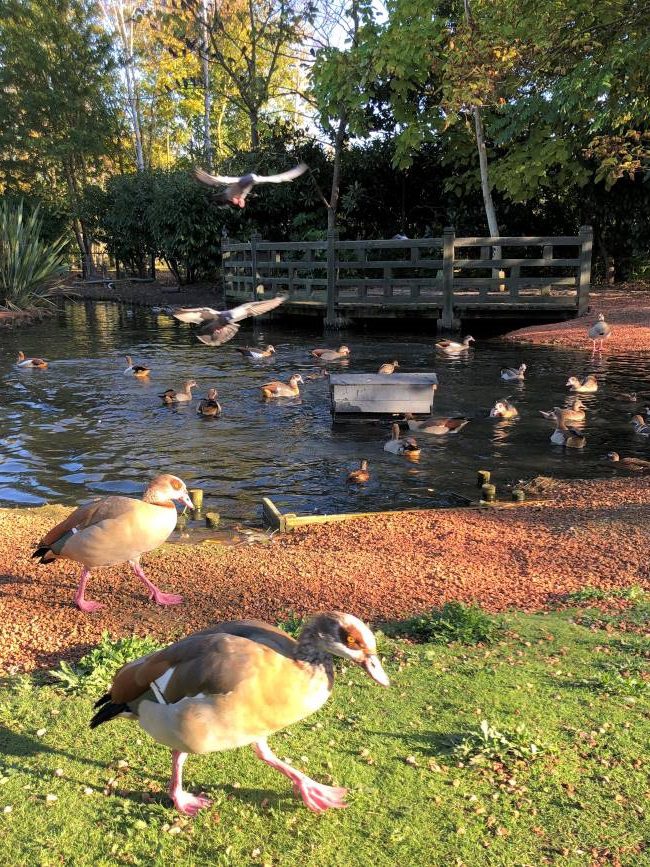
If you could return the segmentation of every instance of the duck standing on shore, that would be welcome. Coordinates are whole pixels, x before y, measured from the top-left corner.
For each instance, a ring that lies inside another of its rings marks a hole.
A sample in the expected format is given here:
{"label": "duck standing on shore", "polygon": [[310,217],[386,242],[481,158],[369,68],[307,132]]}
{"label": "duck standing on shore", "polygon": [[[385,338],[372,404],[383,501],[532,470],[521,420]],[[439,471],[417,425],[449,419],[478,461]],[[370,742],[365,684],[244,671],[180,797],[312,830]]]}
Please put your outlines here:
{"label": "duck standing on shore", "polygon": [[527,368],[527,364],[523,363],[517,368],[502,368],[500,372],[500,378],[505,381],[517,381],[524,382],[525,374]]}
{"label": "duck standing on shore", "polygon": [[138,378],[145,378],[149,377],[151,369],[148,367],[141,365],[134,365],[131,356],[126,356],[127,368],[122,372],[126,375]]}
{"label": "duck standing on shore", "polygon": [[90,723],[91,729],[120,715],[135,718],[149,735],[172,750],[172,773],[168,793],[178,811],[192,816],[212,802],[206,797],[193,795],[182,788],[182,771],[187,755],[223,751],[250,745],[261,760],[290,779],[294,791],[314,813],[345,807],[346,788],[321,785],[272,753],[267,741],[269,736],[311,715],[327,702],[334,684],[333,654],[359,666],[377,683],[387,688],[390,683],[378,657],[375,638],[365,623],[348,613],[334,612],[318,614],[307,621],[296,641],[280,629],[258,620],[225,622],[189,636],[164,649],[126,664],[116,674],[109,692],[94,703],[97,710]]}
{"label": "duck standing on shore", "polygon": [[231,340],[237,333],[240,327],[239,323],[250,316],[258,316],[271,311],[286,301],[288,296],[284,295],[270,299],[245,303],[229,310],[220,311],[207,307],[185,308],[177,308],[172,311],[173,317],[185,323],[189,323],[201,325],[196,334],[198,340],[206,345],[219,346]]}
{"label": "duck standing on shore", "polygon": [[604,341],[610,337],[612,333],[612,328],[605,320],[605,315],[601,312],[598,316],[596,321],[588,330],[588,335],[593,343],[593,352],[596,352],[596,343],[599,342],[599,346],[598,351],[602,351]]}
{"label": "duck standing on shore", "polygon": [[46,369],[48,366],[48,362],[42,358],[35,357],[31,358],[27,358],[23,352],[19,350],[17,358],[16,366],[23,369]]}
{"label": "duck standing on shore", "polygon": [[74,600],[80,610],[89,613],[101,608],[101,604],[85,598],[85,589],[91,570],[128,562],[136,576],[144,583],[151,599],[162,606],[182,603],[182,596],[163,593],[146,576],[139,562],[142,555],[155,549],[165,542],[176,526],[177,515],[174,501],[179,501],[189,508],[194,508],[185,485],[180,479],[168,473],[156,477],[147,487],[141,500],[123,496],[109,496],[80,507],[46,534],[32,556],[40,558],[39,562],[46,564],[60,558],[74,561],[82,565],[81,576]]}
{"label": "duck standing on shore", "polygon": [[443,354],[452,355],[456,355],[469,350],[471,343],[475,342],[474,337],[467,335],[462,342],[457,342],[449,340],[442,340],[435,343],[435,351]]}

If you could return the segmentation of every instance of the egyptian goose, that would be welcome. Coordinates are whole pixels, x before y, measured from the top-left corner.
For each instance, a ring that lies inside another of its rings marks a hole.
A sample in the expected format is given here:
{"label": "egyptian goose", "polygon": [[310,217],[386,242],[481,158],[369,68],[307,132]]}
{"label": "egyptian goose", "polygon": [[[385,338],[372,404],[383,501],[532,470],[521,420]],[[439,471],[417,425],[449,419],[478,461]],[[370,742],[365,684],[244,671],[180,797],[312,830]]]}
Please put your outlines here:
{"label": "egyptian goose", "polygon": [[141,378],[145,378],[149,376],[151,369],[145,366],[139,365],[134,365],[130,356],[126,356],[127,366],[123,373],[126,375]]}
{"label": "egyptian goose", "polygon": [[505,381],[524,381],[527,365],[523,363],[517,368],[501,368],[500,375],[501,379]]}
{"label": "egyptian goose", "polygon": [[631,424],[633,425],[635,433],[646,437],[650,436],[650,424],[647,424],[641,415],[635,415],[631,420]]}
{"label": "egyptian goose", "polygon": [[622,457],[616,452],[612,451],[607,453],[606,458],[609,462],[618,464],[626,468],[637,471],[642,472],[650,471],[650,461],[638,458],[630,457]]}
{"label": "egyptian goose", "polygon": [[266,399],[271,399],[285,397],[296,397],[300,395],[300,391],[298,383],[304,383],[300,374],[294,374],[290,379],[288,384],[280,381],[273,381],[266,384],[261,387],[262,396]]}
{"label": "egyptian goose", "polygon": [[80,507],[45,535],[33,555],[46,564],[60,558],[71,560],[82,565],[81,576],[74,600],[78,608],[85,612],[93,612],[102,607],[99,603],[85,599],[85,589],[91,570],[128,562],[136,576],[144,583],[152,600],[161,605],[172,605],[182,602],[182,596],[162,592],[145,576],[139,561],[141,556],[160,546],[169,536],[176,526],[177,516],[174,501],[178,500],[189,508],[194,508],[185,485],[181,479],[169,474],[162,474],[153,479],[144,492],[142,500],[121,496],[109,496]]}
{"label": "egyptian goose", "polygon": [[393,423],[391,431],[391,438],[384,445],[384,450],[396,454],[406,454],[412,457],[419,456],[421,451],[415,439],[411,437],[401,438],[399,424]]}
{"label": "egyptian goose", "polygon": [[251,745],[257,757],[292,780],[294,791],[314,813],[345,806],[346,789],[321,785],[274,755],[266,741],[269,736],[311,715],[326,703],[334,684],[333,654],[360,665],[373,680],[385,687],[390,685],[377,654],[375,638],[369,628],[353,615],[335,612],[318,614],[305,623],[297,641],[273,625],[253,620],[222,623],[184,638],[169,647],[124,665],[116,675],[109,692],[95,703],[97,710],[90,723],[91,729],[121,714],[135,719],[156,741],[172,749],[172,773],[168,792],[177,810],[191,816],[211,803],[207,797],[186,792],[182,786],[182,769],[188,753],[203,754]]}
{"label": "egyptian goose", "polygon": [[207,393],[207,397],[202,399],[199,404],[197,410],[197,414],[207,417],[214,417],[220,415],[222,410],[221,406],[217,400],[218,393],[215,388],[210,388]]}
{"label": "egyptian goose", "polygon": [[579,393],[595,393],[598,389],[598,383],[594,375],[591,374],[581,379],[574,376],[569,377],[566,384],[572,391]]}
{"label": "egyptian goose", "polygon": [[563,419],[561,409],[557,407],[556,414],[556,428],[550,438],[552,443],[568,448],[583,448],[586,444],[586,437],[579,431],[574,428],[568,427]]}
{"label": "egyptian goose", "polygon": [[287,299],[286,295],[266,300],[246,303],[229,310],[218,311],[209,307],[185,308],[177,308],[172,311],[172,315],[182,322],[202,325],[195,333],[199,341],[209,346],[218,346],[227,342],[235,336],[240,327],[238,323],[248,317],[261,315],[275,309]]}
{"label": "egyptian goose", "polygon": [[44,359],[35,357],[33,358],[26,358],[25,354],[19,350],[17,359],[16,366],[20,368],[41,369],[46,369],[48,366],[48,362]]}
{"label": "egyptian goose", "polygon": [[419,431],[423,433],[437,435],[439,436],[458,433],[465,425],[469,423],[469,419],[465,417],[441,417],[437,418],[431,417],[416,421],[410,413],[406,413],[405,418],[408,424],[409,430]]}
{"label": "egyptian goose", "polygon": [[508,419],[517,417],[519,414],[517,409],[507,398],[496,401],[489,414],[491,418],[501,418]]}
{"label": "egyptian goose", "polygon": [[558,411],[565,422],[581,422],[585,420],[586,416],[586,406],[577,396],[572,402],[571,406],[562,408],[557,407],[550,411],[540,411],[540,414],[547,419],[555,420]]}
{"label": "egyptian goose", "polygon": [[370,474],[368,470],[368,461],[364,459],[365,460],[361,460],[359,468],[350,472],[347,478],[347,483],[362,484],[367,483],[370,478]]}
{"label": "egyptian goose", "polygon": [[245,357],[256,360],[268,358],[277,352],[275,349],[270,343],[264,350],[250,347],[235,347],[235,350],[240,353]]}
{"label": "egyptian goose", "polygon": [[443,354],[455,355],[470,349],[470,343],[475,342],[474,338],[471,336],[466,336],[461,343],[447,340],[438,341],[435,345],[435,350]]}
{"label": "egyptian goose", "polygon": [[399,362],[396,360],[392,362],[386,363],[381,365],[378,371],[379,374],[389,375],[394,373],[397,368],[399,368]]}
{"label": "egyptian goose", "polygon": [[183,386],[183,390],[177,391],[173,389],[169,389],[160,396],[164,404],[169,405],[177,403],[190,402],[193,398],[191,390],[192,388],[197,386],[197,383],[193,380],[187,380]]}
{"label": "egyptian goose", "polygon": [[341,359],[349,357],[351,353],[349,347],[342,345],[337,350],[317,348],[311,351],[311,355],[319,360],[324,362],[341,360]]}
{"label": "egyptian goose", "polygon": [[588,330],[588,335],[593,343],[593,352],[596,352],[596,343],[599,342],[599,351],[602,351],[604,341],[610,337],[612,333],[612,328],[605,320],[604,314],[600,313],[597,318],[597,320]]}

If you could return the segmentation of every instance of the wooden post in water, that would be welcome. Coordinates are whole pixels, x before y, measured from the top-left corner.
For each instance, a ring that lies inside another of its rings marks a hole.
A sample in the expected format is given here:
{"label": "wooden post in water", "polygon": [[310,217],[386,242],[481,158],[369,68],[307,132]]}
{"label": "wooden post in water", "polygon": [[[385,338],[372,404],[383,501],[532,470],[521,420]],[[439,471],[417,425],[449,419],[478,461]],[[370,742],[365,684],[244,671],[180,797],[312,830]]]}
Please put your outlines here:
{"label": "wooden post in water", "polygon": [[445,227],[443,233],[443,280],[442,284],[443,294],[443,303],[441,319],[437,323],[440,330],[453,331],[457,324],[454,320],[453,312],[453,282],[454,248],[455,233],[453,227]]}
{"label": "wooden post in water", "polygon": [[325,323],[325,328],[336,328],[336,262],[337,252],[338,230],[334,229],[327,232],[327,303]]}
{"label": "wooden post in water", "polygon": [[579,231],[580,245],[580,263],[578,275],[578,285],[577,289],[578,303],[578,315],[584,315],[587,311],[589,301],[589,297],[591,274],[591,261],[593,242],[593,232],[591,226],[581,226]]}

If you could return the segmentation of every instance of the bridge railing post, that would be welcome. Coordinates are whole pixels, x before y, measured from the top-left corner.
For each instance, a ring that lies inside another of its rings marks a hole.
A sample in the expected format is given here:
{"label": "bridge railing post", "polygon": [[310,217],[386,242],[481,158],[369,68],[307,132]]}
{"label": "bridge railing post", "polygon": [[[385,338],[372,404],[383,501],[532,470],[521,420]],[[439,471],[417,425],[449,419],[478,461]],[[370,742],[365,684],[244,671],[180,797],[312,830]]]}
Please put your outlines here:
{"label": "bridge railing post", "polygon": [[251,288],[252,300],[258,300],[258,293],[257,289],[258,281],[258,276],[257,272],[258,268],[258,257],[257,244],[261,239],[261,235],[255,232],[251,234],[250,245]]}
{"label": "bridge railing post", "polygon": [[580,248],[580,263],[578,271],[577,290],[577,296],[578,316],[583,315],[587,312],[589,301],[589,294],[591,282],[591,262],[593,242],[593,232],[591,226],[581,226],[579,230]]}
{"label": "bridge railing post", "polygon": [[455,231],[453,227],[445,227],[443,231],[443,276],[442,285],[443,295],[442,314],[439,323],[439,327],[443,330],[453,330],[457,324],[454,320],[453,293],[453,280]]}
{"label": "bridge railing post", "polygon": [[325,324],[325,328],[332,328],[336,326],[336,302],[337,298],[336,277],[336,262],[338,250],[338,241],[339,235],[338,230],[334,229],[327,232],[327,302]]}

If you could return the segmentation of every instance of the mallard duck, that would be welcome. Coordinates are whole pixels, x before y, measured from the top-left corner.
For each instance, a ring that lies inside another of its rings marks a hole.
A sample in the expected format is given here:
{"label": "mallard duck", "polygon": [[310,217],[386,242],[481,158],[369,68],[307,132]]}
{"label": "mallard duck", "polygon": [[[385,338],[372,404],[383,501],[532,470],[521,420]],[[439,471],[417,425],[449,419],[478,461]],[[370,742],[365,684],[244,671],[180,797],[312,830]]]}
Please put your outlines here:
{"label": "mallard duck", "polygon": [[394,373],[397,368],[399,368],[399,362],[396,360],[392,362],[386,363],[381,365],[378,371],[379,374],[389,375]]}
{"label": "mallard duck", "polygon": [[577,396],[572,402],[571,407],[557,407],[550,411],[539,411],[545,418],[555,420],[557,412],[561,413],[562,417],[565,422],[581,422],[585,420],[586,416],[585,410],[586,406]]}
{"label": "mallard duck", "polygon": [[417,420],[409,413],[405,413],[405,418],[408,424],[409,429],[427,434],[438,435],[454,434],[459,432],[465,425],[469,423],[469,418],[463,417],[433,417]]}
{"label": "mallard duck", "polygon": [[639,435],[647,437],[650,436],[650,424],[647,424],[641,415],[635,415],[631,420],[631,424],[633,425],[635,433]]}
{"label": "mallard duck", "polygon": [[556,428],[550,438],[552,443],[568,448],[583,448],[586,444],[586,437],[579,431],[574,428],[568,427],[563,419],[561,411],[558,407],[556,414]]}
{"label": "mallard duck", "polygon": [[411,437],[401,438],[399,424],[393,423],[391,431],[391,438],[384,445],[384,450],[396,454],[406,454],[412,457],[419,456],[421,449],[418,447],[415,439]]}
{"label": "mallard duck", "polygon": [[46,369],[48,366],[48,362],[41,358],[36,357],[32,358],[26,358],[25,354],[20,350],[18,353],[16,365],[20,368],[39,369]]}
{"label": "mallard duck", "polygon": [[566,384],[573,391],[579,393],[595,393],[598,389],[598,383],[594,375],[591,374],[581,379],[575,376],[569,377]]}
{"label": "mallard duck", "polygon": [[147,378],[150,374],[150,368],[140,365],[134,365],[130,356],[126,356],[127,367],[123,372],[124,374],[138,378]]}
{"label": "mallard duck", "polygon": [[261,387],[262,396],[266,399],[271,399],[285,397],[299,397],[300,391],[298,384],[304,382],[300,374],[294,374],[290,379],[288,384],[280,381],[273,381],[266,384]]}
{"label": "mallard duck", "polygon": [[234,347],[236,351],[242,354],[242,356],[256,360],[268,358],[277,352],[271,344],[268,344],[264,350],[258,348],[248,347]]}
{"label": "mallard duck", "polygon": [[324,362],[341,360],[341,359],[349,357],[351,353],[349,348],[345,345],[341,345],[338,350],[326,349],[315,349],[311,351],[311,355],[319,360]]}
{"label": "mallard duck", "polygon": [[350,472],[347,478],[348,483],[364,484],[368,482],[370,478],[370,474],[368,470],[368,461],[364,459],[360,463],[359,469]]}
{"label": "mallard duck", "polygon": [[650,461],[632,457],[622,457],[616,452],[612,451],[607,453],[606,458],[609,462],[618,464],[625,468],[641,472],[645,472],[650,471]]}
{"label": "mallard duck", "polygon": [[77,508],[73,513],[47,533],[32,556],[40,558],[40,562],[46,564],[60,558],[74,561],[82,565],[81,577],[74,599],[75,604],[83,612],[94,612],[103,606],[85,598],[85,589],[91,570],[128,562],[135,574],[145,585],[151,599],[159,605],[172,605],[182,602],[182,596],[163,593],[146,576],[139,562],[141,556],[157,548],[170,536],[176,525],[177,516],[174,501],[179,501],[189,508],[194,508],[185,485],[180,479],[167,473],[155,478],[147,487],[141,500],[120,496],[110,496]]}
{"label": "mallard duck", "polygon": [[208,417],[214,417],[221,414],[222,408],[217,399],[218,393],[215,388],[210,388],[207,393],[207,397],[201,400],[197,408],[197,414]]}
{"label": "mallard duck", "polygon": [[597,320],[588,330],[588,335],[593,343],[593,351],[596,352],[596,343],[599,342],[599,351],[602,351],[603,347],[603,342],[611,336],[612,332],[611,326],[605,321],[605,317],[603,313],[599,313]]}
{"label": "mallard duck", "polygon": [[197,383],[193,380],[187,380],[183,386],[183,390],[177,391],[173,389],[169,389],[160,396],[164,404],[169,405],[177,403],[190,402],[193,398],[191,390],[192,388],[197,386]]}
{"label": "mallard duck", "polygon": [[276,627],[257,620],[225,622],[189,636],[164,649],[126,664],[116,675],[109,692],[96,701],[91,729],[121,714],[136,720],[149,735],[172,750],[172,774],[168,793],[178,811],[192,816],[211,803],[207,797],[186,792],[182,785],[182,769],[188,753],[216,752],[251,745],[257,757],[290,779],[294,790],[310,810],[319,813],[331,808],[345,807],[346,788],[321,785],[273,754],[267,742],[267,737],[313,714],[328,701],[334,682],[333,654],[359,666],[377,683],[387,688],[390,682],[379,660],[374,635],[361,620],[344,612],[318,614],[307,621],[297,641]]}
{"label": "mallard duck", "polygon": [[177,308],[172,311],[172,315],[181,322],[201,325],[196,334],[198,340],[206,345],[217,346],[224,344],[234,337],[240,327],[238,323],[248,317],[261,315],[275,309],[287,299],[287,295],[265,300],[246,303],[232,309],[220,311],[208,307],[186,308]]}
{"label": "mallard duck", "polygon": [[474,337],[467,335],[461,343],[448,340],[442,340],[435,343],[435,351],[445,354],[454,355],[469,350],[471,343],[475,342]]}
{"label": "mallard duck", "polygon": [[517,417],[519,414],[517,408],[506,398],[497,401],[494,406],[490,411],[490,417],[495,418],[503,418],[508,419]]}
{"label": "mallard duck", "polygon": [[527,365],[523,362],[517,369],[513,368],[501,368],[500,375],[501,379],[505,381],[524,381]]}

